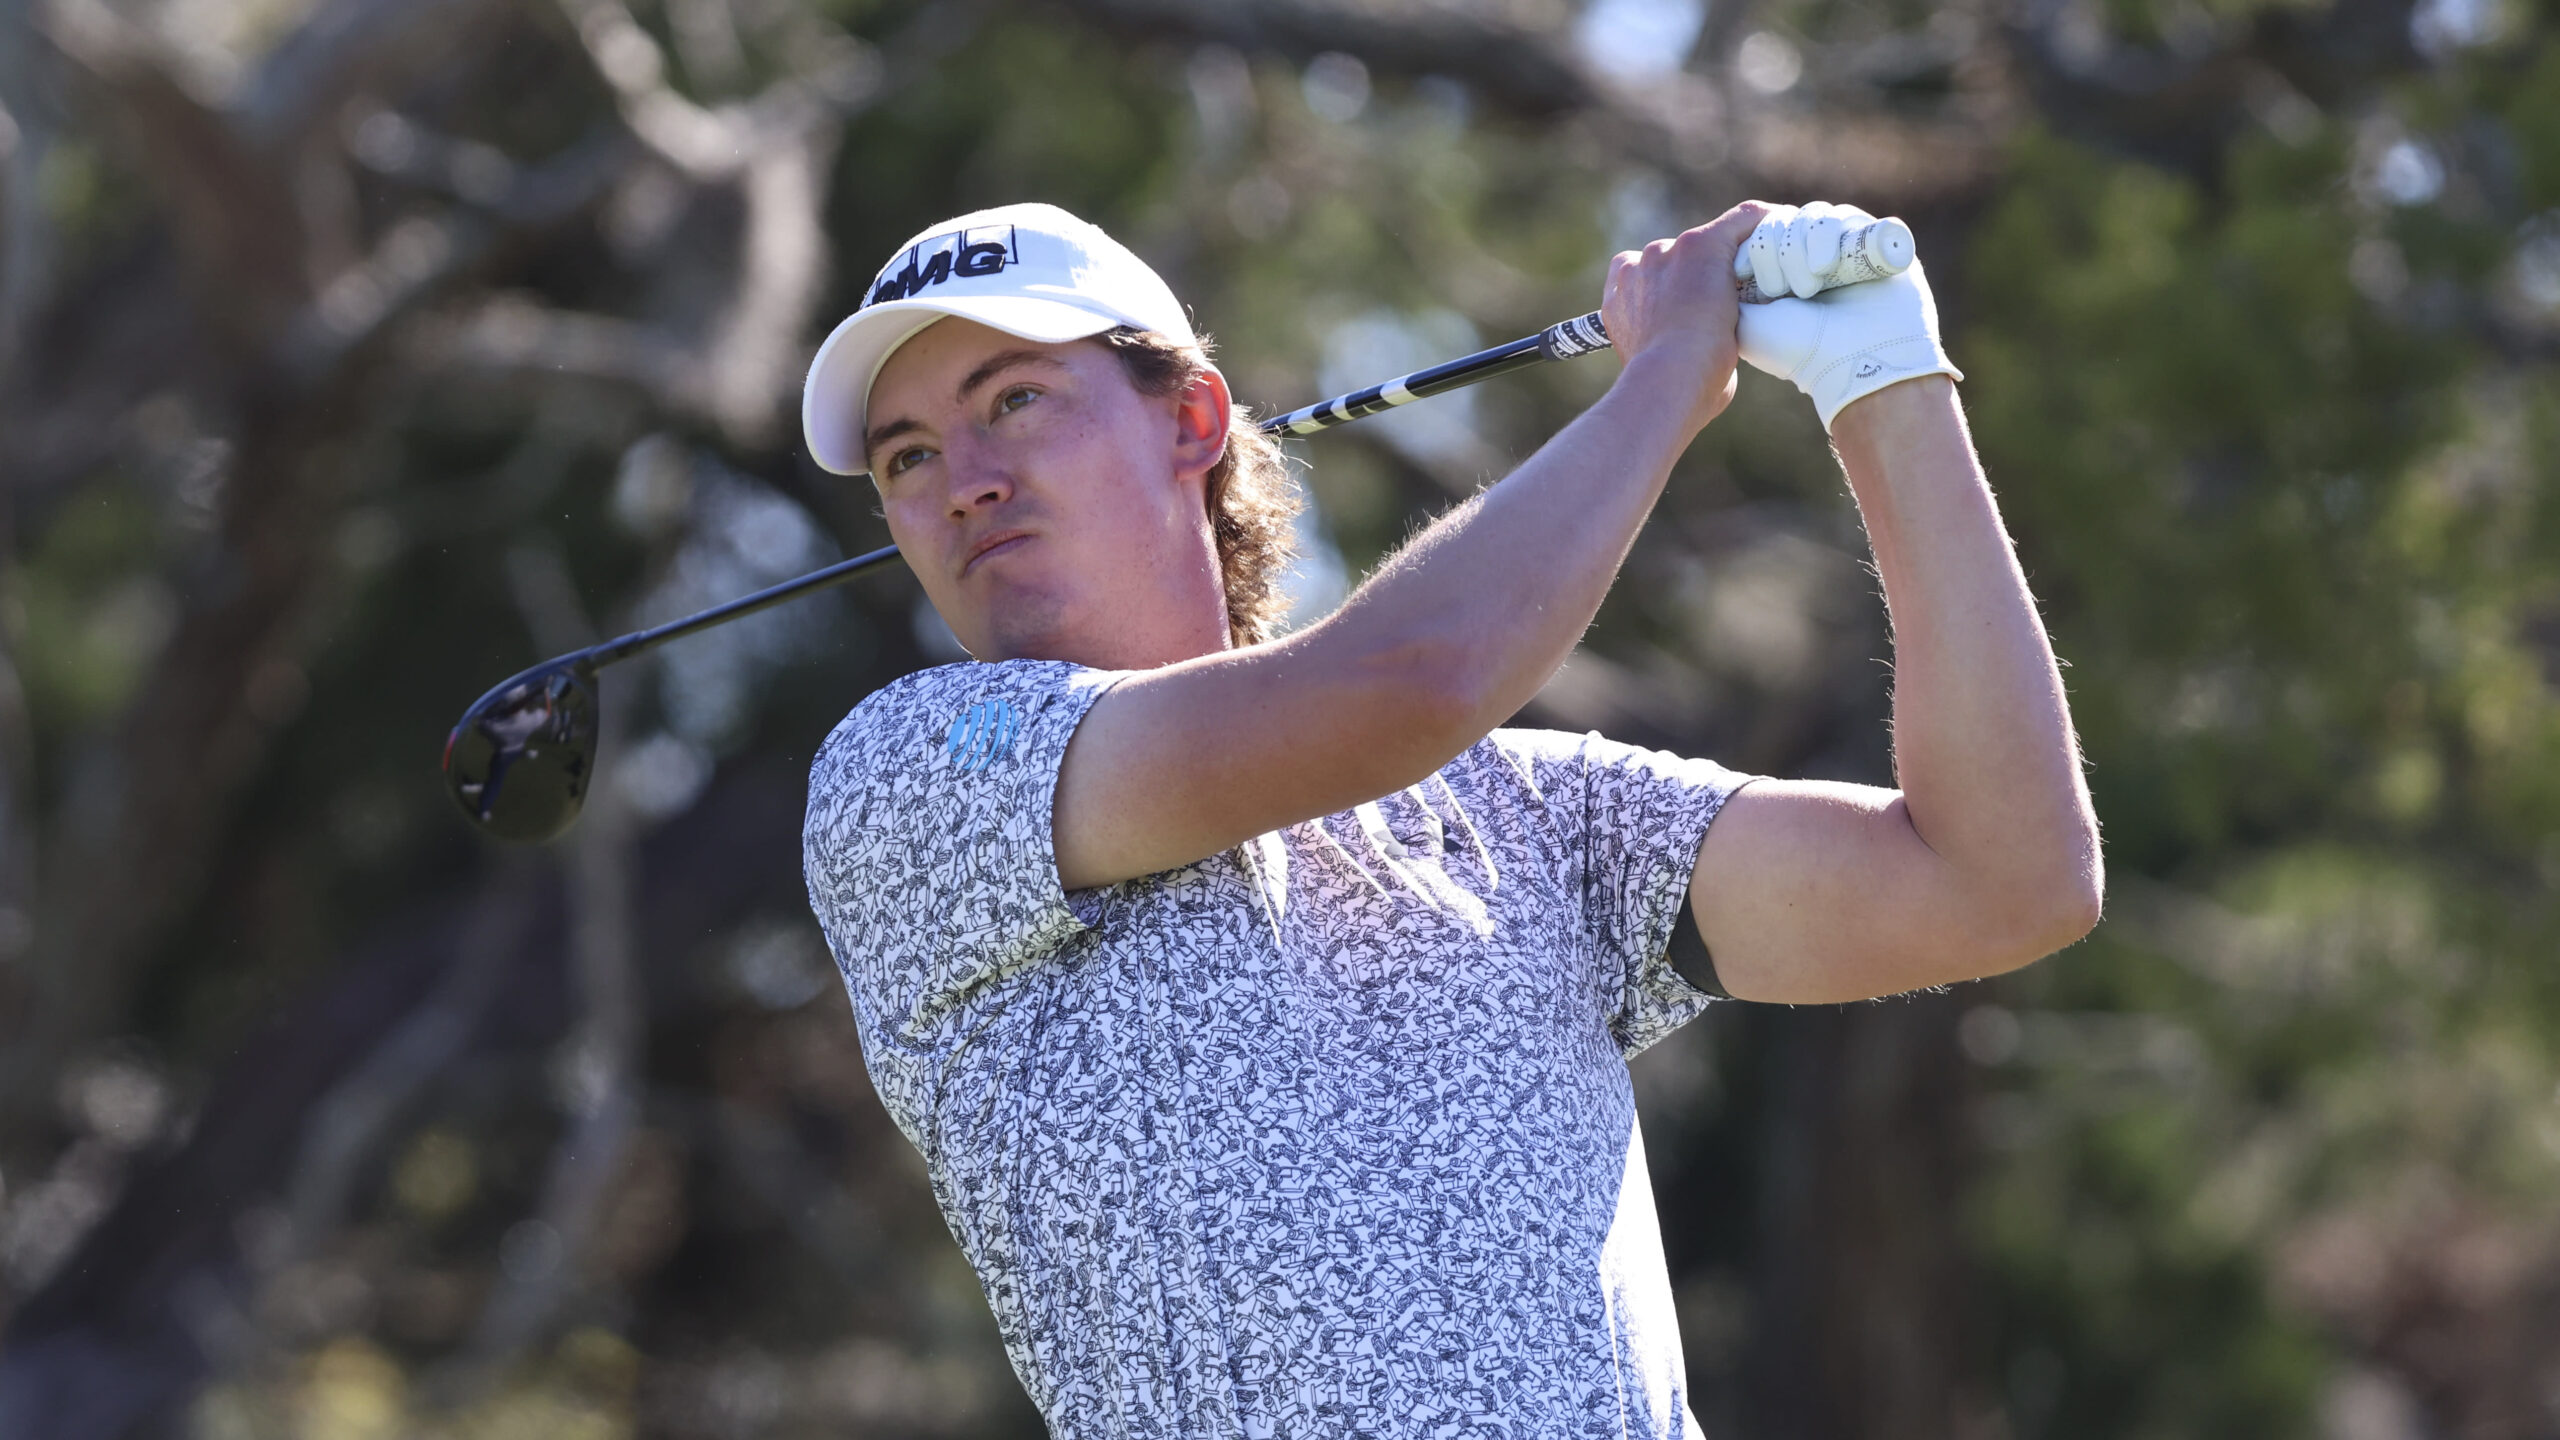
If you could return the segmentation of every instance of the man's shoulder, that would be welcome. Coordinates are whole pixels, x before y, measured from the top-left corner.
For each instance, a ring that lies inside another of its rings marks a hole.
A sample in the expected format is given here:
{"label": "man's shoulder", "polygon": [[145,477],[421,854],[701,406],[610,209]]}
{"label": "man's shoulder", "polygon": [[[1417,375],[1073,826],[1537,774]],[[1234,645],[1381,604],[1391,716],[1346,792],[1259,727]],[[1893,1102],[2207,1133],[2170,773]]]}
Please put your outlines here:
{"label": "man's shoulder", "polygon": [[1595,733],[1578,733],[1545,729],[1505,727],[1494,730],[1451,762],[1444,772],[1464,770],[1516,778],[1537,785],[1556,767],[1580,763],[1587,755],[1592,742],[1602,739]]}
{"label": "man's shoulder", "polygon": [[902,753],[912,751],[922,758],[971,744],[984,749],[1054,698],[1070,694],[1103,673],[1066,661],[1015,660],[996,662],[967,661],[931,667],[904,675],[864,697],[831,732],[813,760],[812,781],[893,761]]}
{"label": "man's shoulder", "polygon": [[901,677],[866,697],[835,728],[812,758],[803,835],[811,845],[840,846],[856,835],[916,835],[918,828],[957,824],[961,816],[1034,805],[1044,823],[1049,809],[1036,786],[1052,782],[1067,740],[1087,706],[1121,674],[1063,661],[1016,660],[939,665]]}
{"label": "man's shoulder", "polygon": [[1716,761],[1653,749],[1610,738],[1600,733],[1506,728],[1493,731],[1443,772],[1454,780],[1461,767],[1471,767],[1469,773],[1519,785],[1541,801],[1554,798],[1559,791],[1593,796],[1608,793],[1637,793],[1661,788],[1730,791],[1751,778],[1731,771]]}
{"label": "man's shoulder", "polygon": [[1442,766],[1436,778],[1468,804],[1493,804],[1505,809],[1545,806],[1562,789],[1569,789],[1586,736],[1557,731],[1506,727],[1494,730]]}
{"label": "man's shoulder", "polygon": [[1519,767],[1565,765],[1593,771],[1622,770],[1707,770],[1725,773],[1722,764],[1704,757],[1651,748],[1607,736],[1596,730],[1575,732],[1546,729],[1505,728],[1492,731],[1470,756],[1483,751],[1486,759],[1499,758]]}
{"label": "man's shoulder", "polygon": [[1602,738],[1595,732],[1573,732],[1536,728],[1504,727],[1492,731],[1468,753],[1472,756],[1482,752],[1487,759],[1498,757],[1513,760],[1570,758],[1582,754],[1592,741]]}

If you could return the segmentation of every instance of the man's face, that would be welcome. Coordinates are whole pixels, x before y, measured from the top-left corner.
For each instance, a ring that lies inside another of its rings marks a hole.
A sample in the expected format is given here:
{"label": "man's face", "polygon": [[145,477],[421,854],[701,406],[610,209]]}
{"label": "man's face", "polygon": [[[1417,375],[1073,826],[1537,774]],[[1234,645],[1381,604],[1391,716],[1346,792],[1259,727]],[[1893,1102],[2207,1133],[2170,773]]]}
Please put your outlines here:
{"label": "man's face", "polygon": [[1222,450],[1227,414],[1222,381],[1184,396],[1150,397],[1136,390],[1117,355],[1094,341],[1038,344],[954,316],[939,321],[898,348],[876,379],[867,406],[866,456],[894,538],[937,609],[970,653],[981,659],[1050,658],[1133,669],[1224,648],[1224,601],[1203,498],[1204,474]]}

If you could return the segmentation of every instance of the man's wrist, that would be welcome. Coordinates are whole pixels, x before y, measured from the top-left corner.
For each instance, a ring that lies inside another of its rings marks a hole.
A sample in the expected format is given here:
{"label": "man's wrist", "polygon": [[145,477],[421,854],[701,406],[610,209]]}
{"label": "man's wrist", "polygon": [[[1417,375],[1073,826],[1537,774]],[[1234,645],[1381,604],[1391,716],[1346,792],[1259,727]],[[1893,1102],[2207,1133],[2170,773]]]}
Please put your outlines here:
{"label": "man's wrist", "polygon": [[1682,428],[1677,440],[1684,446],[1721,410],[1705,381],[1714,370],[1713,354],[1685,355],[1667,347],[1655,347],[1628,358],[1608,398],[1624,396],[1622,403],[1644,415],[1676,416]]}
{"label": "man's wrist", "polygon": [[1953,379],[1943,373],[1928,373],[1895,382],[1847,402],[1833,416],[1830,431],[1835,444],[1845,455],[1853,451],[1873,452],[1883,446],[1891,434],[1907,426],[1946,415],[1956,404]]}

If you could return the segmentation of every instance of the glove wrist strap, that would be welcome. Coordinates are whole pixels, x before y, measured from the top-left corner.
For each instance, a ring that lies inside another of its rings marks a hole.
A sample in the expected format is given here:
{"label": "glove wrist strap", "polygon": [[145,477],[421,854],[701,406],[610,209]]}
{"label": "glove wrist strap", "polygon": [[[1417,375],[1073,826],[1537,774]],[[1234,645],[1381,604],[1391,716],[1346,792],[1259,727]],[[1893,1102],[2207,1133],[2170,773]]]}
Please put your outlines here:
{"label": "glove wrist strap", "polygon": [[1827,433],[1837,413],[1849,403],[1895,383],[1931,374],[1942,374],[1961,382],[1963,374],[1950,362],[1932,338],[1921,335],[1873,344],[1829,360],[1817,373],[1797,376],[1797,384],[1814,402]]}

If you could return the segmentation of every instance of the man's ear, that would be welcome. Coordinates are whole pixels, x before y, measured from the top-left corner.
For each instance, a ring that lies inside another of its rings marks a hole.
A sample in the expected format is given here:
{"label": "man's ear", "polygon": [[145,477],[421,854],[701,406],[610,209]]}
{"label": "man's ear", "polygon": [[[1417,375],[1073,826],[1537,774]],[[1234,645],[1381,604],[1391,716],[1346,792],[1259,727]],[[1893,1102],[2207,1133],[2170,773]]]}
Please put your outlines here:
{"label": "man's ear", "polygon": [[1207,368],[1176,398],[1175,472],[1187,480],[1204,476],[1223,458],[1232,421],[1232,400],[1224,376],[1214,368]]}

